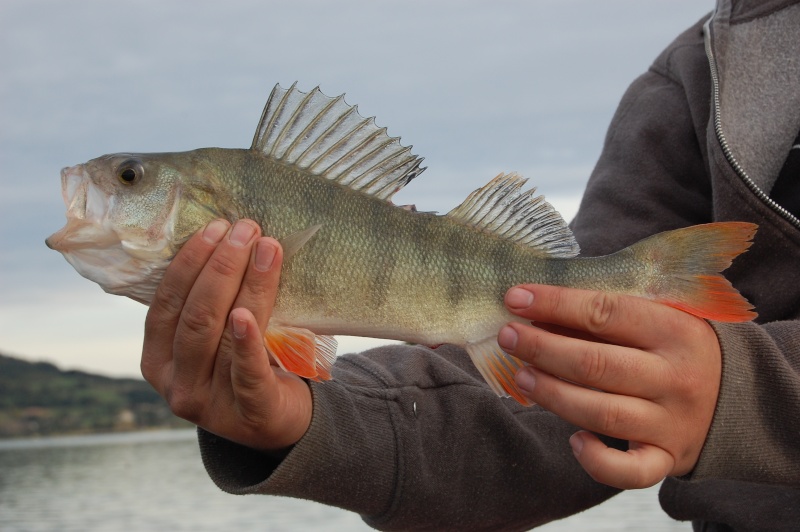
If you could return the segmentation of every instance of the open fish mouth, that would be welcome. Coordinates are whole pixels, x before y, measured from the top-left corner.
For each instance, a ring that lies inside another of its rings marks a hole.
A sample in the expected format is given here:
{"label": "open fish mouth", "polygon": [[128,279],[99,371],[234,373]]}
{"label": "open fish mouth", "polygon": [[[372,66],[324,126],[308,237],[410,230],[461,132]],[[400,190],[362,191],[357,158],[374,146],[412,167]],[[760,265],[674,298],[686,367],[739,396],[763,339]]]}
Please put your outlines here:
{"label": "open fish mouth", "polygon": [[62,196],[67,210],[66,214],[67,222],[64,227],[46,239],[46,246],[65,254],[82,248],[103,246],[103,243],[111,244],[113,240],[117,240],[113,232],[103,228],[109,209],[109,197],[100,190],[92,181],[84,165],[80,164],[75,166],[62,169],[61,173],[62,189]]}
{"label": "open fish mouth", "polygon": [[107,292],[126,296],[148,305],[172,254],[170,245],[171,229],[179,204],[177,196],[168,218],[167,233],[152,241],[142,244],[131,231],[120,231],[115,225],[113,212],[118,203],[115,196],[106,192],[92,177],[91,168],[84,163],[61,170],[62,195],[66,208],[66,225],[45,240],[47,246],[61,253],[80,275],[97,283]]}
{"label": "open fish mouth", "polygon": [[129,259],[122,251],[120,239],[110,225],[108,213],[113,199],[108,196],[93,182],[85,165],[80,164],[61,170],[62,195],[66,208],[66,225],[46,239],[45,243],[50,248],[60,252],[71,265],[83,276],[99,283],[105,289],[116,284],[115,271],[122,264],[127,263]]}

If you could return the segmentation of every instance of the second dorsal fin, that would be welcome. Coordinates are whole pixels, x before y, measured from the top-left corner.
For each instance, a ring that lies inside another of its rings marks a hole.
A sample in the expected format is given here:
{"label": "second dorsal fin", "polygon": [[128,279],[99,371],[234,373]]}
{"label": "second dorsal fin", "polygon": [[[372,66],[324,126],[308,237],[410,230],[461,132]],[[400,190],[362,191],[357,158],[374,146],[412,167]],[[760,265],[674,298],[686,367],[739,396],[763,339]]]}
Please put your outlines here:
{"label": "second dorsal fin", "polygon": [[535,189],[521,190],[527,180],[515,173],[498,175],[483,187],[474,191],[457,207],[448,213],[447,216],[466,224],[540,251],[543,256],[569,258],[577,256],[579,252],[579,247],[569,227],[561,216],[542,196],[532,197]]}
{"label": "second dorsal fin", "polygon": [[327,97],[317,88],[308,93],[300,92],[294,83],[288,90],[276,85],[271,94],[262,114],[251,148],[286,164],[293,165],[356,190],[386,200],[424,170],[420,165],[422,159],[412,154],[411,147],[403,147],[397,138],[388,136],[385,128],[378,128],[373,118],[364,118],[358,113],[357,107],[346,104],[343,95],[333,98]]}

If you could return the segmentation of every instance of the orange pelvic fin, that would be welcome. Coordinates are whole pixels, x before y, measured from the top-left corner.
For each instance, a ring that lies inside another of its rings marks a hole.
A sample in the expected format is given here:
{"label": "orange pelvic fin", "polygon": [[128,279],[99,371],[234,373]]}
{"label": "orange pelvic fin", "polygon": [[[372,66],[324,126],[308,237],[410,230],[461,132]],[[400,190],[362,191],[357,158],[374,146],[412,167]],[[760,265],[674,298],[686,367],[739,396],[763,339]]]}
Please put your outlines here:
{"label": "orange pelvic fin", "polygon": [[335,357],[337,343],[334,337],[329,336],[317,335],[307,329],[270,324],[264,334],[265,346],[281,368],[302,377],[318,381],[331,379],[331,368]]}
{"label": "orange pelvic fin", "polygon": [[525,365],[522,361],[506,353],[499,347],[496,337],[490,337],[482,341],[467,344],[465,348],[473,362],[492,390],[500,397],[511,397],[525,406],[530,406],[534,404],[522,394],[514,379],[516,372]]}
{"label": "orange pelvic fin", "polygon": [[750,247],[758,225],[742,222],[721,222],[693,226],[656,235],[640,243],[646,243],[658,272],[648,289],[648,295],[658,301],[705,319],[728,322],[745,322],[757,317],[752,305],[719,273],[731,265],[732,260]]}

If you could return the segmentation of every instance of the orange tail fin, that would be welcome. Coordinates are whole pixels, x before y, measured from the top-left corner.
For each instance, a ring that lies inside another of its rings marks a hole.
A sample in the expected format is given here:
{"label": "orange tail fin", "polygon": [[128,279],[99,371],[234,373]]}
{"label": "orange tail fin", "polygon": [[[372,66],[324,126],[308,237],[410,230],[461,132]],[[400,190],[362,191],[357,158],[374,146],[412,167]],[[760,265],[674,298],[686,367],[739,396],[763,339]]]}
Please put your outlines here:
{"label": "orange tail fin", "polygon": [[657,234],[634,245],[637,253],[643,252],[650,257],[644,260],[652,261],[655,271],[645,288],[647,297],[703,318],[727,322],[745,322],[757,317],[752,305],[719,273],[730,266],[732,260],[750,247],[758,225],[742,222],[720,222],[693,226]]}

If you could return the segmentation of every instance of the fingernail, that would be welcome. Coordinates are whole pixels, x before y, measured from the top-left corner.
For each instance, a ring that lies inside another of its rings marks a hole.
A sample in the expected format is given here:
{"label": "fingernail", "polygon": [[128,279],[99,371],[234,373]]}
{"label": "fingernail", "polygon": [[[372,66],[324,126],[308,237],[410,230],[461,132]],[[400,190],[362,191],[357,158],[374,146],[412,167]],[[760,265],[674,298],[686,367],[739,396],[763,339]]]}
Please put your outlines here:
{"label": "fingernail", "polygon": [[264,239],[258,241],[255,253],[255,266],[257,270],[264,272],[268,271],[272,266],[276,253],[276,249],[274,245],[271,241]]}
{"label": "fingernail", "polygon": [[515,374],[515,381],[521,390],[526,395],[530,395],[533,391],[535,387],[536,379],[532,370],[528,368],[522,368]]}
{"label": "fingernail", "polygon": [[576,458],[580,456],[582,450],[584,445],[584,441],[580,433],[575,433],[570,437],[569,442],[572,449],[573,453]]}
{"label": "fingernail", "polygon": [[210,244],[216,244],[220,242],[228,230],[229,225],[227,221],[219,219],[209,223],[204,230],[203,235],[204,240]]}
{"label": "fingernail", "polygon": [[242,221],[240,221],[235,224],[230,236],[231,242],[236,245],[243,246],[248,243],[256,231],[252,224]]}
{"label": "fingernail", "polygon": [[516,330],[510,326],[506,325],[498,334],[498,343],[503,350],[508,351],[513,351],[516,347],[518,340],[518,334]]}
{"label": "fingernail", "polygon": [[528,307],[533,303],[534,295],[529,291],[515,286],[508,291],[505,298],[505,302],[508,307],[514,309],[523,309]]}
{"label": "fingernail", "polygon": [[232,316],[231,320],[232,324],[233,334],[237,339],[244,339],[246,335],[247,326],[247,322],[245,319],[237,318]]}

